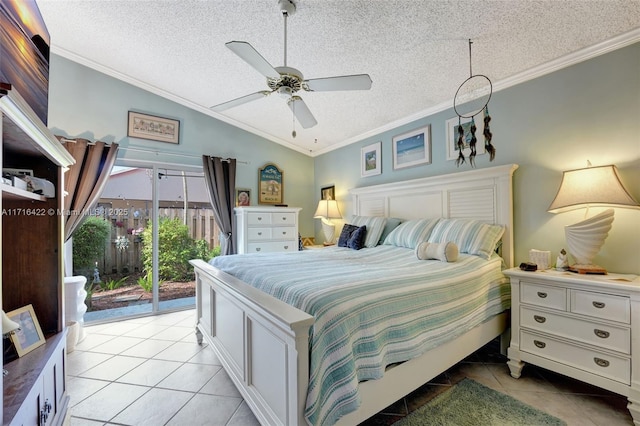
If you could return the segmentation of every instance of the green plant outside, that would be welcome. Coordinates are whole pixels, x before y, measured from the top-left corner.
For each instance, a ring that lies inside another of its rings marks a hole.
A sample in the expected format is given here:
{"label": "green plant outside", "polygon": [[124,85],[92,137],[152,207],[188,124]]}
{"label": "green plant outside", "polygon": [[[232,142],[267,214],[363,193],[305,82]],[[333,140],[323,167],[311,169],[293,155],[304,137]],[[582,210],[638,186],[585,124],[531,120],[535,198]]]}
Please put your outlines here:
{"label": "green plant outside", "polygon": [[145,292],[151,292],[153,287],[152,274],[148,273],[142,277],[138,278],[137,283],[140,287],[142,287]]}
{"label": "green plant outside", "polygon": [[[159,245],[158,249],[159,263],[158,275],[160,280],[171,281],[190,281],[194,279],[193,267],[188,262],[192,259],[200,259],[209,260],[213,255],[212,251],[205,240],[194,240],[189,234],[189,228],[178,219],[162,218],[159,221]],[[145,272],[149,276],[152,269],[152,227],[148,226],[142,233],[142,250],[141,255]]]}
{"label": "green plant outside", "polygon": [[116,280],[112,279],[108,281],[104,284],[104,288],[108,290],[114,290],[123,286],[127,280],[128,276],[126,276]]}
{"label": "green plant outside", "polygon": [[94,216],[90,216],[84,220],[82,224],[77,228],[73,234],[73,268],[75,274],[89,275],[89,280],[93,272],[95,263],[101,259],[104,255],[106,243],[110,233],[110,224],[106,220]]}

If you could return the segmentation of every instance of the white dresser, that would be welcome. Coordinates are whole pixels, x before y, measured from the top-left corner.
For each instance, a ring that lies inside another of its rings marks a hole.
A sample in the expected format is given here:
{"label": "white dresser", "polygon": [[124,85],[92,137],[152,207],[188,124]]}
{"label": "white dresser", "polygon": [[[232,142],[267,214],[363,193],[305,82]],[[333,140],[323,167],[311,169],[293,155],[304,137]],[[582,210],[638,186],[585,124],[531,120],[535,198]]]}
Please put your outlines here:
{"label": "white dresser", "polygon": [[298,251],[298,214],[301,208],[278,207],[239,207],[235,209],[236,221],[236,243],[239,254],[265,252]]}
{"label": "white dresser", "polygon": [[508,365],[513,378],[520,378],[525,361],[628,397],[628,408],[636,424],[640,426],[640,280],[634,276],[613,274],[605,275],[582,275],[552,270],[532,272],[527,272],[514,268],[504,272],[511,278],[512,318],[511,342],[508,351]]}

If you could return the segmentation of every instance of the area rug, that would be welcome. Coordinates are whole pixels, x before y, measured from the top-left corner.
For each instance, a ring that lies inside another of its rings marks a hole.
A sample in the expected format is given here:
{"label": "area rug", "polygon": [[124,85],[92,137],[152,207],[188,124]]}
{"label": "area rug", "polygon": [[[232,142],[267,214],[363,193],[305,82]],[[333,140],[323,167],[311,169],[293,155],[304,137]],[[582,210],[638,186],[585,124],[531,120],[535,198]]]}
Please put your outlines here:
{"label": "area rug", "polygon": [[514,398],[489,388],[466,377],[450,389],[440,394],[401,420],[393,424],[393,426],[425,426],[429,425],[448,426],[510,426],[521,425],[525,426],[552,425],[566,425],[565,422],[519,401]]}

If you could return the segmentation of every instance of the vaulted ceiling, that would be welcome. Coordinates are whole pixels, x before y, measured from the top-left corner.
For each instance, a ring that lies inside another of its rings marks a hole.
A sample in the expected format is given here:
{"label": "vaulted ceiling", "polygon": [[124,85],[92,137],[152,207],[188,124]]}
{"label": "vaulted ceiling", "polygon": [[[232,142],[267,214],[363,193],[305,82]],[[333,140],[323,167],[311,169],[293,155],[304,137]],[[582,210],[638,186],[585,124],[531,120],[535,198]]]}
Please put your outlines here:
{"label": "vaulted ceiling", "polygon": [[[36,0],[51,34],[52,52],[128,82],[299,151],[315,155],[453,106],[453,97],[461,83],[472,74],[485,74],[494,84],[494,91],[571,63],[640,40],[640,1],[524,0],[483,1],[367,0],[296,0],[297,10],[287,18],[287,41],[286,64],[301,71],[306,79],[366,73],[373,81],[371,90],[298,92],[319,124],[305,130],[295,119],[284,98],[277,93],[216,113],[210,107],[242,96],[268,89],[265,77],[224,45],[231,40],[248,42],[272,67],[284,66],[284,20],[277,0]],[[473,40],[470,59],[469,39]]]}

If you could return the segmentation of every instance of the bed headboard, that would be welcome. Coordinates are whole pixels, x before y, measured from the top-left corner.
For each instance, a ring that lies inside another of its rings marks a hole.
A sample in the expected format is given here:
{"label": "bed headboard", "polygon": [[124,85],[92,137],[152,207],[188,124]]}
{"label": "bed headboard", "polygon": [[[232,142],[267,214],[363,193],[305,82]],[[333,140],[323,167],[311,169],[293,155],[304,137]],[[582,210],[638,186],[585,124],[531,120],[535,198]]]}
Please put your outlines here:
{"label": "bed headboard", "polygon": [[353,211],[354,215],[394,217],[405,219],[432,218],[438,217],[447,218],[471,218],[505,226],[505,232],[502,239],[502,255],[508,267],[513,267],[513,214],[512,175],[519,165],[511,164],[436,176],[351,189]]}

